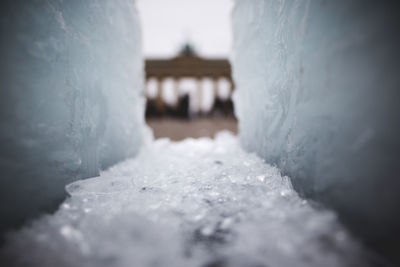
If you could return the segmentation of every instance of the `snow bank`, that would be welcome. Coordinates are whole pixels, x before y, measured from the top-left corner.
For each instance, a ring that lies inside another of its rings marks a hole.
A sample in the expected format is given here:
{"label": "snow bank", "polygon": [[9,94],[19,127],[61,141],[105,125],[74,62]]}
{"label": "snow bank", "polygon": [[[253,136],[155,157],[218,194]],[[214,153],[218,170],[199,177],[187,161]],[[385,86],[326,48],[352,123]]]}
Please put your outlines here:
{"label": "snow bank", "polygon": [[267,164],[260,158],[241,149],[235,137],[227,133],[220,133],[214,141],[208,138],[189,139],[176,143],[161,139],[142,149],[138,156],[115,166],[98,177],[75,182],[66,186],[70,196],[54,215],[42,217],[33,224],[10,236],[8,241],[0,252],[0,261],[7,265],[52,267],[77,266],[115,266],[166,266],[222,266],[241,267],[258,266],[301,267],[324,266],[328,267],[369,266],[367,257],[362,248],[339,224],[333,212],[313,209],[309,202],[301,199],[293,189],[288,177],[282,177],[278,169]]}
{"label": "snow bank", "polygon": [[141,133],[143,126],[143,102],[141,95],[143,81],[139,23],[133,0],[103,1],[88,0],[82,1],[37,0],[33,1],[6,0],[0,2],[0,56],[2,63],[0,70],[1,103],[0,122],[0,169],[1,173],[0,186],[0,213],[1,221],[0,232],[9,226],[13,226],[45,209],[54,208],[65,196],[64,185],[74,179],[96,176],[100,170],[137,153],[141,140]]}
{"label": "snow bank", "polygon": [[241,142],[248,151],[255,151],[269,162],[275,164],[292,177],[295,188],[304,195],[320,200],[338,210],[342,220],[372,243],[388,245],[398,232],[400,223],[398,208],[400,201],[400,188],[398,154],[400,149],[399,96],[400,76],[398,72],[400,65],[398,28],[400,24],[395,1],[272,1],[267,0],[249,1],[237,1],[233,13],[234,43],[234,58],[233,62],[234,76],[237,88],[234,98],[239,125]]}

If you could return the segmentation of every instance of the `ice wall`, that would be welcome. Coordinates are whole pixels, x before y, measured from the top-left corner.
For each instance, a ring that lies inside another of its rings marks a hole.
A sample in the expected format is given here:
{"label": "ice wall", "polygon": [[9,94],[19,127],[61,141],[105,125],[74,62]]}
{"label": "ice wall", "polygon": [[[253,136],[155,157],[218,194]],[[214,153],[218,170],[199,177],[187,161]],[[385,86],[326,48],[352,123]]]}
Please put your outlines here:
{"label": "ice wall", "polygon": [[394,1],[275,1],[271,0],[241,1],[237,0],[233,13],[234,43],[233,70],[237,88],[234,98],[239,125],[241,142],[248,151],[255,151],[271,163],[277,164],[285,173],[290,175],[295,188],[305,196],[318,200],[337,210],[343,222],[373,246],[389,254],[396,251],[394,245],[399,236],[400,216],[399,210],[400,196],[399,164],[400,138],[400,91],[400,65],[398,28],[400,24],[397,14],[398,6]]}
{"label": "ice wall", "polygon": [[141,142],[143,125],[142,66],[139,23],[133,0],[102,1],[90,0],[36,0],[32,1],[4,0],[0,4],[0,32],[1,36],[0,51],[1,64],[0,71],[0,146],[0,218],[0,232],[17,225],[41,212],[53,209],[65,197],[64,185],[76,179],[97,176],[100,170],[128,157],[135,155]]}

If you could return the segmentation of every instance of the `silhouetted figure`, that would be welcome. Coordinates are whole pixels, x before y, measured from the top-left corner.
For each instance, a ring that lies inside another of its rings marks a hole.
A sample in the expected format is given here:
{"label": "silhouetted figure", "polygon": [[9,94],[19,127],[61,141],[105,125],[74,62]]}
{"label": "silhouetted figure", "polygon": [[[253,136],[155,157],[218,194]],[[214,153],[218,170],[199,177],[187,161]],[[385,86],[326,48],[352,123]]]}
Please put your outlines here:
{"label": "silhouetted figure", "polygon": [[155,99],[147,99],[146,105],[146,109],[145,114],[146,118],[161,117],[174,117],[184,119],[188,119],[189,117],[189,96],[190,95],[186,94],[180,97],[179,96],[178,102],[175,106],[171,106],[167,104],[161,109],[157,106],[157,100]]}
{"label": "silhouetted figure", "polygon": [[179,98],[177,107],[176,112],[176,117],[187,119],[189,118],[189,96],[187,93]]}
{"label": "silhouetted figure", "polygon": [[228,117],[234,116],[233,105],[233,103],[231,99],[224,99],[216,98],[212,109],[211,113],[213,116],[217,115],[221,116]]}
{"label": "silhouetted figure", "polygon": [[157,117],[163,115],[157,110],[156,99],[147,99],[146,103],[146,107],[145,114],[146,118]]}

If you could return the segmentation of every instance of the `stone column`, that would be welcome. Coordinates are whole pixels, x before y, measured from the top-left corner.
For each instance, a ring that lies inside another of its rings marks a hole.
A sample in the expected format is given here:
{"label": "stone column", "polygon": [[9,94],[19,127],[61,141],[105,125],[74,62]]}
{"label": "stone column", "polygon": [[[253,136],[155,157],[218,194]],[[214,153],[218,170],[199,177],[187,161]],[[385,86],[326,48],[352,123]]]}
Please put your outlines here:
{"label": "stone column", "polygon": [[214,77],[213,80],[214,87],[213,90],[213,106],[214,104],[218,98],[219,96],[219,90],[218,81],[218,77]]}
{"label": "stone column", "polygon": [[175,106],[178,106],[179,104],[179,78],[174,77],[174,94],[175,102]]}
{"label": "stone column", "polygon": [[232,79],[229,79],[230,86],[229,91],[229,98],[232,99],[232,96],[234,88],[234,84]]}
{"label": "stone column", "polygon": [[156,104],[156,108],[157,112],[161,114],[162,113],[164,112],[164,103],[162,93],[163,95],[163,87],[162,83],[163,79],[161,78],[157,78],[157,87]]}
{"label": "stone column", "polygon": [[201,113],[202,111],[202,80],[199,76],[197,79],[196,100],[196,104],[198,109],[198,113]]}

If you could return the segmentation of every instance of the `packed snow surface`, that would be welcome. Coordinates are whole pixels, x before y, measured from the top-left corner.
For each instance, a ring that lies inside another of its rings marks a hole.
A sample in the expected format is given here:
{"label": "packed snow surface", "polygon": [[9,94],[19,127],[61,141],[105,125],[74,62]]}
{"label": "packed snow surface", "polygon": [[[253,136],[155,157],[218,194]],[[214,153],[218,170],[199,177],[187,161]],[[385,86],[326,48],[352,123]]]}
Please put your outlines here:
{"label": "packed snow surface", "polygon": [[166,139],[160,139],[144,147],[136,158],[119,164],[104,172],[98,177],[71,183],[66,188],[70,196],[55,214],[45,216],[16,233],[11,234],[1,253],[2,260],[7,259],[10,265],[27,266],[141,266],[308,266],[368,266],[363,260],[365,255],[361,246],[340,226],[334,213],[313,208],[308,201],[301,199],[292,188],[289,178],[281,175],[278,169],[267,164],[257,156],[243,151],[234,136],[227,132],[221,132],[213,140],[208,138],[188,139],[181,142],[172,142]]}

